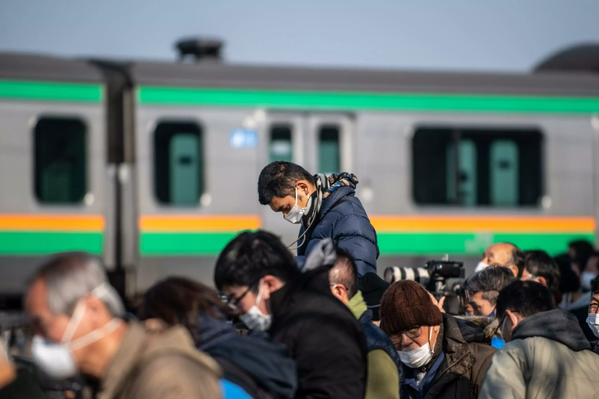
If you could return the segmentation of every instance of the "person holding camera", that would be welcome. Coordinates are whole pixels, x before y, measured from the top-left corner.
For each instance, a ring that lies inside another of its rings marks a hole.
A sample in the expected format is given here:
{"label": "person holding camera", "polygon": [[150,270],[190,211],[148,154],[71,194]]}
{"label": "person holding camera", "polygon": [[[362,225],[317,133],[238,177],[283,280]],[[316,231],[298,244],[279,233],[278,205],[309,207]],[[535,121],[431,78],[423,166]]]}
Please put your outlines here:
{"label": "person holding camera", "polygon": [[401,360],[403,372],[400,399],[408,398],[412,399],[477,398],[486,372],[496,349],[484,344],[466,342],[455,319],[451,316],[441,312],[431,299],[429,293],[416,282],[403,280],[393,283],[383,297],[381,305],[381,328],[390,338]]}

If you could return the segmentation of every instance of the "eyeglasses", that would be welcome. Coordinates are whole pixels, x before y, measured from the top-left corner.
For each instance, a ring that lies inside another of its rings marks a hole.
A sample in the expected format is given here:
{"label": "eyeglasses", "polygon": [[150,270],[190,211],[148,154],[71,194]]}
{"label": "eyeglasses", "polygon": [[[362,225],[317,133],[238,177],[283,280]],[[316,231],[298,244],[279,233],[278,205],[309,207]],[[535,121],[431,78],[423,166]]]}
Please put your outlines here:
{"label": "eyeglasses", "polygon": [[236,311],[239,304],[247,294],[247,293],[251,291],[252,287],[253,286],[248,286],[248,288],[237,298],[229,296],[226,297],[225,300],[226,303],[231,309]]}
{"label": "eyeglasses", "polygon": [[422,327],[420,326],[416,326],[408,330],[402,331],[398,334],[400,336],[405,334],[408,338],[413,339],[418,338],[422,333]]}

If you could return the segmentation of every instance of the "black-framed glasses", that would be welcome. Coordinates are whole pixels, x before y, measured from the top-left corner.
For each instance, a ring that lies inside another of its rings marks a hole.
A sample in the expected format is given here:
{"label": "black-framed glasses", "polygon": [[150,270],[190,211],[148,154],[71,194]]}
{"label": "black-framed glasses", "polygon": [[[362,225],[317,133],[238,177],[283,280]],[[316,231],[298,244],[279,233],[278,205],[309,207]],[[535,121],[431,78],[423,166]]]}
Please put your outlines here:
{"label": "black-framed glasses", "polygon": [[237,308],[239,304],[243,299],[252,289],[255,284],[253,284],[248,286],[248,287],[239,297],[235,298],[236,297],[227,296],[225,299],[226,304],[233,310],[237,310]]}

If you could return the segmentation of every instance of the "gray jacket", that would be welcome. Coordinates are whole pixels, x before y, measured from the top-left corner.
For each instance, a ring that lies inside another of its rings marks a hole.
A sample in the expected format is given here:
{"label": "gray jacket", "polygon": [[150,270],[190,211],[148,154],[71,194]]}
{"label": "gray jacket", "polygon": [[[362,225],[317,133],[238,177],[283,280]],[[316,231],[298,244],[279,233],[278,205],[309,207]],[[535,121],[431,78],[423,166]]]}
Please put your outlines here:
{"label": "gray jacket", "polygon": [[491,365],[485,377],[479,398],[529,398],[560,399],[571,398],[578,399],[597,398],[599,394],[599,355],[590,350],[590,345],[574,316],[568,312],[558,309],[527,316],[514,330],[512,340],[494,355]]}

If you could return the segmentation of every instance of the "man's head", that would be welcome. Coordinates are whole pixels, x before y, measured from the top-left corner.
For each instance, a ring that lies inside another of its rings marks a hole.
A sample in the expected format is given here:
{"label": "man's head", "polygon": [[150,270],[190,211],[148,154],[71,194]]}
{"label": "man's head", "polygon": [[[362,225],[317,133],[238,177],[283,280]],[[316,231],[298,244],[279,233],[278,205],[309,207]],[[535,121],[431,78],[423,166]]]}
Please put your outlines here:
{"label": "man's head", "polygon": [[[97,355],[94,351],[98,344],[121,323],[113,323],[125,313],[118,293],[108,283],[104,269],[98,258],[82,253],[61,254],[43,266],[31,279],[25,299],[26,310],[31,320],[34,333],[49,341],[67,345],[78,368],[93,375],[97,370],[90,364]],[[98,339],[89,339],[93,331]],[[83,340],[77,340],[83,337],[88,337]]]}
{"label": "man's head", "polygon": [[230,306],[242,315],[248,313],[253,306],[257,306],[263,315],[270,315],[270,294],[281,288],[288,282],[294,279],[300,272],[293,256],[277,237],[270,233],[262,231],[243,232],[231,241],[220,254],[216,264],[214,275],[215,284],[218,290],[223,291],[228,297]]}
{"label": "man's head", "polygon": [[498,244],[493,244],[486,248],[482,256],[482,262],[490,266],[501,266],[509,268],[515,277],[521,277],[524,267],[524,254],[518,247],[510,243],[496,243]]}
{"label": "man's head", "polygon": [[546,286],[554,293],[559,292],[560,276],[559,268],[555,260],[548,254],[544,251],[541,250],[525,251],[525,267],[521,278],[523,281],[530,280],[536,281]]}
{"label": "man's head", "polygon": [[499,267],[489,267],[468,277],[464,284],[464,288],[467,293],[467,297],[474,311],[474,315],[491,317],[494,313],[498,296],[500,291],[515,279],[509,268],[497,266]]}
{"label": "man's head", "polygon": [[496,312],[498,320],[500,320],[501,331],[506,342],[510,341],[512,337],[512,331],[522,320],[537,313],[551,310],[555,308],[555,304],[553,296],[549,289],[545,286],[537,282],[515,280],[501,291],[497,300]]}
{"label": "man's head", "polygon": [[431,349],[435,348],[436,342],[443,319],[441,312],[433,303],[428,292],[424,288],[414,281],[402,280],[392,284],[385,293],[381,302],[381,320],[380,327],[389,336],[397,351],[408,352],[429,344]]}
{"label": "man's head", "polygon": [[310,196],[316,191],[315,178],[302,167],[293,163],[281,161],[275,161],[266,166],[261,172],[259,177],[258,186],[259,202],[263,205],[269,205],[274,212],[282,212],[285,217],[296,203],[296,195],[297,197],[297,205],[301,208],[306,208]]}
{"label": "man's head", "polygon": [[591,286],[591,298],[588,311],[589,314],[599,314],[599,277],[597,277],[592,281]]}
{"label": "man's head", "polygon": [[346,305],[353,298],[358,291],[358,276],[357,267],[354,260],[347,252],[340,248],[336,248],[336,252],[337,258],[333,267],[329,271],[329,277],[330,287],[333,295]]}

